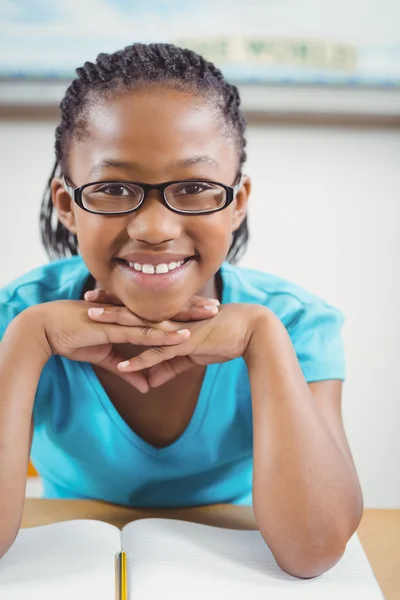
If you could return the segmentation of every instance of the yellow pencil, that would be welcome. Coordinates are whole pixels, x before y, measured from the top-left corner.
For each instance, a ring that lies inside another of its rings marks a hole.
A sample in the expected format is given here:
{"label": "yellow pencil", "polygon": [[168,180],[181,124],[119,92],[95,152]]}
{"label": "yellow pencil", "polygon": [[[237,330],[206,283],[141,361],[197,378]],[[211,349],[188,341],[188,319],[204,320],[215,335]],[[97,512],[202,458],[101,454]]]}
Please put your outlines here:
{"label": "yellow pencil", "polygon": [[127,571],[126,552],[122,551],[118,553],[118,589],[119,593],[118,600],[128,600],[127,587]]}

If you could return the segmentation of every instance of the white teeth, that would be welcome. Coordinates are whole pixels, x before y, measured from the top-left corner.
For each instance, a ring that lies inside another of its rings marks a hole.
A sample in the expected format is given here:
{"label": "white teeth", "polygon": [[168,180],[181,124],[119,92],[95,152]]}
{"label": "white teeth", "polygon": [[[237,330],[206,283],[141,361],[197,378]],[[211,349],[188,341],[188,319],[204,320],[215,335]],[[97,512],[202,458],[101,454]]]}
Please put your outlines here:
{"label": "white teeth", "polygon": [[155,270],[153,265],[148,264],[144,264],[143,266],[142,264],[142,272],[145,273],[150,274],[154,274]]}
{"label": "white teeth", "polygon": [[164,263],[155,266],[150,264],[146,264],[142,265],[140,263],[136,263],[128,262],[129,266],[137,271],[141,271],[146,274],[150,274],[159,273],[159,274],[166,273],[179,267],[185,262],[182,260],[178,262],[172,262],[168,264]]}
{"label": "white teeth", "polygon": [[156,270],[155,268],[156,273],[166,273],[170,270],[167,264],[163,263],[165,264],[160,264],[156,266]]}

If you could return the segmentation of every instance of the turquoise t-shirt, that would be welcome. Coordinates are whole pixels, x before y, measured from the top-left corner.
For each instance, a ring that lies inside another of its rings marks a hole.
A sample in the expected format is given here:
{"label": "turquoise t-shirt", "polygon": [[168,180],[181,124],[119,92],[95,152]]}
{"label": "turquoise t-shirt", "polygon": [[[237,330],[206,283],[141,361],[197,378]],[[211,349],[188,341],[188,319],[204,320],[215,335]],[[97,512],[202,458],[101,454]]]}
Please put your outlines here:
{"label": "turquoise t-shirt", "polygon": [[[131,429],[116,410],[98,379],[90,363],[72,361],[61,356],[52,356],[43,369],[34,402],[34,433],[31,458],[43,481],[45,498],[89,498],[138,507],[189,506],[216,503],[252,504],[252,457],[253,443],[251,393],[246,364],[241,357],[224,363],[208,365],[194,414],[182,435],[169,446],[159,449],[146,442]],[[222,303],[256,303],[266,306],[276,314],[285,326],[293,343],[303,374],[308,382],[329,379],[345,379],[344,350],[340,331],[344,321],[343,313],[293,283],[273,275],[223,262],[220,271],[222,282]],[[0,290],[0,340],[11,319],[30,305],[62,299],[79,299],[90,272],[80,256],[55,261],[32,270]]]}

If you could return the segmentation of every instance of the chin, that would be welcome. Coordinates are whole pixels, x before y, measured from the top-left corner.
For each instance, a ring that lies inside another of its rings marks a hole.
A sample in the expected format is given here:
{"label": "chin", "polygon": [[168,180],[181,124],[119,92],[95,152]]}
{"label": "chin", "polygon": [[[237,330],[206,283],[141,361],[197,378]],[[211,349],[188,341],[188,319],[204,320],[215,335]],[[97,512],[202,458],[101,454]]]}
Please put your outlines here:
{"label": "chin", "polygon": [[177,315],[180,309],[180,307],[168,310],[164,307],[161,309],[159,305],[155,304],[154,307],[147,306],[145,307],[138,306],[134,307],[129,307],[129,309],[141,319],[155,323],[159,323],[166,320],[170,320]]}

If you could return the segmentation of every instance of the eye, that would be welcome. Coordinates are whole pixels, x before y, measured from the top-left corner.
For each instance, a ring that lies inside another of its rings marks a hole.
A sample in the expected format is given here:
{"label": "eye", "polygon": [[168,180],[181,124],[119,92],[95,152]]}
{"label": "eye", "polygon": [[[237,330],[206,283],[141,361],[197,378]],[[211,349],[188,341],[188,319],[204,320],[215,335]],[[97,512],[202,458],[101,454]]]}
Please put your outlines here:
{"label": "eye", "polygon": [[175,191],[175,194],[190,195],[196,195],[211,189],[212,187],[203,182],[188,182],[178,187]]}
{"label": "eye", "polygon": [[131,196],[135,196],[137,193],[137,189],[133,186],[116,182],[105,184],[97,187],[98,188],[92,191],[115,197]]}

